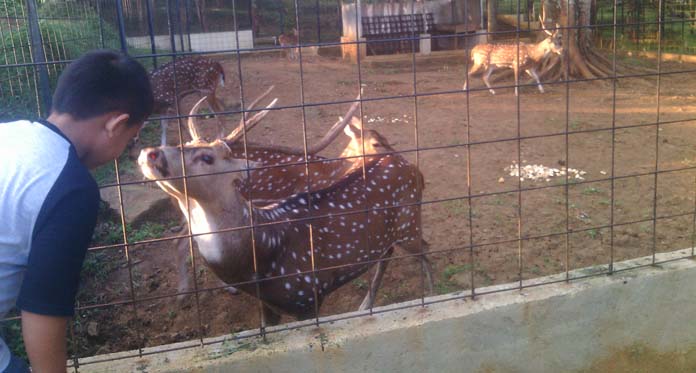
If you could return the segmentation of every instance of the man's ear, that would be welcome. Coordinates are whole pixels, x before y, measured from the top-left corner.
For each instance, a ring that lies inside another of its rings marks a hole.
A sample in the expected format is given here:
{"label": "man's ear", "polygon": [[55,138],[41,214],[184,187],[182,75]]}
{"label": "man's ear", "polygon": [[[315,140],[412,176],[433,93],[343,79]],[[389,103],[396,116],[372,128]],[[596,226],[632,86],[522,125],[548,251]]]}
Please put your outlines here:
{"label": "man's ear", "polygon": [[111,138],[122,131],[128,126],[128,121],[131,115],[124,113],[115,113],[108,116],[107,120],[104,127],[107,132],[108,137]]}

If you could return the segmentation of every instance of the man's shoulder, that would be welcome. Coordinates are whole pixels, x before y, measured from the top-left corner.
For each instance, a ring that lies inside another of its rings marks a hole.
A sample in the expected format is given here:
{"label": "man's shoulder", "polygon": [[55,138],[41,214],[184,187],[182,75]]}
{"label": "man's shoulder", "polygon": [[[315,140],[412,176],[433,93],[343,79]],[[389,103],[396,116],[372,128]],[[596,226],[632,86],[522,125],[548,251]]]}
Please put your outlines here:
{"label": "man's shoulder", "polygon": [[44,175],[52,174],[57,178],[56,183],[60,183],[63,190],[69,190],[74,188],[94,190],[98,187],[91,174],[79,159],[72,143],[52,124],[44,120],[32,121],[23,120],[12,122],[0,123],[0,149],[0,153],[7,153],[6,160],[12,163],[11,167],[18,168],[18,173],[34,177],[30,175]]}

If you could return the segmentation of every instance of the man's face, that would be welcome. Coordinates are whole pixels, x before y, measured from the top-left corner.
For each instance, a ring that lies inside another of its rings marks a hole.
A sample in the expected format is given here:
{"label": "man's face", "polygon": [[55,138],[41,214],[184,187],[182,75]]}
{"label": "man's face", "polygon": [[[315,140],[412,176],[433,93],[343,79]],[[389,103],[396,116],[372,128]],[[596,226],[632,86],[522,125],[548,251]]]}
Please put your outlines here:
{"label": "man's face", "polygon": [[102,131],[96,140],[95,145],[86,161],[87,168],[94,168],[109,162],[117,158],[125,149],[129,143],[139,132],[143,124],[129,125],[125,122],[120,122],[111,129]]}

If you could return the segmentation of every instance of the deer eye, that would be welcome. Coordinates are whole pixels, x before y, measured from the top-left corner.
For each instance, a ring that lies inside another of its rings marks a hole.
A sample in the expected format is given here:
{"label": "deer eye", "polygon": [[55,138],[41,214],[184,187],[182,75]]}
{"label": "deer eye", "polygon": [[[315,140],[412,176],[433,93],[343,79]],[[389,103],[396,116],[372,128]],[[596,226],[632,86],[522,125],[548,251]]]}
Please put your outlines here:
{"label": "deer eye", "polygon": [[207,154],[204,154],[199,157],[200,160],[209,165],[212,165],[214,162],[214,158],[211,156]]}

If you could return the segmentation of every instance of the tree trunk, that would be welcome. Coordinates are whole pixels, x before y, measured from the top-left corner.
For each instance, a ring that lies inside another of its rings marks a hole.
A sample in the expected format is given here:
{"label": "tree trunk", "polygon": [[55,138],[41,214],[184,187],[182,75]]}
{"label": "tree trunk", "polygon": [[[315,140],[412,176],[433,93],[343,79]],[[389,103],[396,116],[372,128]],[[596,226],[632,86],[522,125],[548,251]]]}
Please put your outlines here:
{"label": "tree trunk", "polygon": [[201,24],[201,27],[203,32],[207,32],[208,30],[206,16],[205,7],[206,9],[206,1],[204,0],[195,0],[196,9],[199,20]]}
{"label": "tree trunk", "polygon": [[496,10],[497,0],[487,0],[487,16],[488,14],[487,23],[487,29],[488,33],[487,38],[488,42],[491,42],[493,37],[492,33],[494,33],[497,29],[497,19],[496,21],[497,14]]}
{"label": "tree trunk", "polygon": [[[556,80],[567,73],[570,77],[586,79],[600,78],[612,75],[611,63],[607,58],[596,52],[592,43],[594,30],[590,27],[594,12],[592,8],[596,1],[592,0],[558,0],[559,11],[557,21],[563,29],[562,36],[565,53],[562,59],[557,56],[552,57],[545,65],[540,75],[546,80]],[[566,67],[565,57],[568,61]],[[546,14],[551,13],[547,10]]]}

